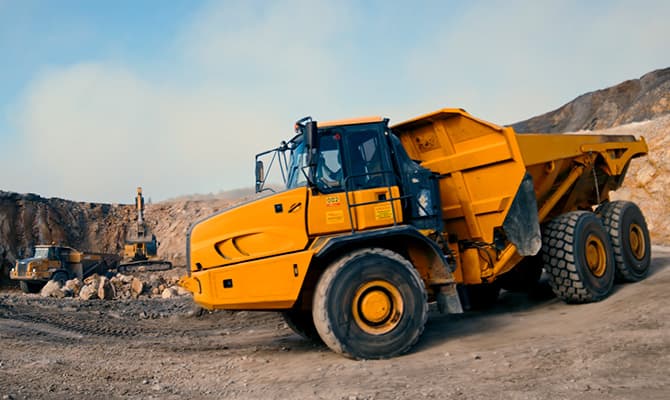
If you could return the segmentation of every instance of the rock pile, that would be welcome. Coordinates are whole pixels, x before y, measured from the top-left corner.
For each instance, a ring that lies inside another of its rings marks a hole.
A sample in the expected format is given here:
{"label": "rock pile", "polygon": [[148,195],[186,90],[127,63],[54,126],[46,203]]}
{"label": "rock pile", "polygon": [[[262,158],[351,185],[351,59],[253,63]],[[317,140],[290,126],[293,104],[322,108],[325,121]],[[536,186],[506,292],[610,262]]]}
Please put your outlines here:
{"label": "rock pile", "polygon": [[178,277],[166,277],[155,274],[150,275],[144,280],[138,277],[120,273],[110,278],[96,274],[85,278],[83,282],[77,278],[68,281],[63,285],[56,281],[49,281],[43,288],[40,293],[42,297],[53,297],[57,298],[72,297],[84,300],[103,299],[101,300],[127,299],[143,297],[150,298],[169,298],[187,295],[191,293],[177,285]]}

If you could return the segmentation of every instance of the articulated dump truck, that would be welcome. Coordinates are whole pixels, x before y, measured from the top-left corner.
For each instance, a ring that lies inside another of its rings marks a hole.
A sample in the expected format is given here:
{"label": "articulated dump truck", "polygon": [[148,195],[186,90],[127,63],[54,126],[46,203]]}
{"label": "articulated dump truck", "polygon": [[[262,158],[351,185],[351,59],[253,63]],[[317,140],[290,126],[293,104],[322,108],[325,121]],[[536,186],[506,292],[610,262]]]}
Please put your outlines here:
{"label": "articulated dump truck", "polygon": [[309,339],[321,340],[334,351],[358,359],[388,358],[407,352],[423,332],[430,302],[435,302],[441,312],[458,313],[493,303],[501,289],[522,290],[536,284],[544,269],[557,296],[570,304],[598,301],[609,295],[615,281],[639,281],[646,276],[651,259],[650,238],[643,214],[633,202],[609,200],[609,192],[620,187],[631,159],[647,154],[646,141],[630,136],[547,134],[516,134],[513,129],[482,121],[459,109],[444,109],[390,127],[387,119],[375,118],[319,123],[308,118],[296,122],[296,136],[262,155],[272,154],[285,179],[285,189],[278,192],[265,188],[266,166],[256,157],[256,189],[266,196],[218,213],[192,224],[187,237],[188,274],[180,283],[194,293],[194,301],[207,309],[280,311],[293,331]]}

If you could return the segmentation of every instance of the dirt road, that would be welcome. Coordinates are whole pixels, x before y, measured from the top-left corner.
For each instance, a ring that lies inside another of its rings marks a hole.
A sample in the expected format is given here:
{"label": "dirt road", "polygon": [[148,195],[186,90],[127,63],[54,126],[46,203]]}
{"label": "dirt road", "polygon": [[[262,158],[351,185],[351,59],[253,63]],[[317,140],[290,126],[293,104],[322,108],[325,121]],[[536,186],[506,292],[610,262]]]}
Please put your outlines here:
{"label": "dirt road", "polygon": [[194,314],[190,299],[125,301],[83,301],[71,299],[46,299],[13,291],[0,293],[0,397],[5,398],[162,398],[290,399],[311,398],[336,399],[454,398],[461,399],[668,399],[670,391],[670,248],[655,248],[651,275],[643,282],[618,286],[612,296],[600,303],[569,306],[552,297],[503,293],[497,306],[490,311],[446,317],[433,312],[419,344],[406,356],[384,361],[351,361],[333,353],[323,346],[305,341],[292,333],[274,313],[223,312]]}

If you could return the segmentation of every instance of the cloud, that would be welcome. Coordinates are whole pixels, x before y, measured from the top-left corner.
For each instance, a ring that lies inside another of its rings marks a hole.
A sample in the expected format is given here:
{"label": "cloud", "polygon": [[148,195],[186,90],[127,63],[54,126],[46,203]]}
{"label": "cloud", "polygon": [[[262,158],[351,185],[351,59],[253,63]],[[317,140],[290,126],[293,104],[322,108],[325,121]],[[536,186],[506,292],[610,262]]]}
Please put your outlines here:
{"label": "cloud", "polygon": [[202,193],[253,186],[253,154],[277,144],[282,139],[292,134],[292,121],[301,116],[293,111],[296,105],[307,108],[310,103],[309,93],[324,93],[330,90],[335,61],[322,45],[335,35],[338,10],[324,2],[318,8],[334,25],[322,24],[306,14],[316,11],[314,2],[290,2],[265,8],[258,4],[218,2],[208,4],[175,39],[176,66],[166,68],[159,74],[144,73],[141,69],[108,61],[84,62],[43,72],[27,87],[15,121],[22,140],[14,173],[3,172],[2,180],[17,191],[38,191],[46,195],[93,201],[129,202],[136,185],[144,185],[146,194],[156,200],[189,193]]}
{"label": "cloud", "polygon": [[656,16],[670,14],[670,3],[662,1],[572,2],[522,1],[472,3],[457,19],[450,19],[436,26],[431,38],[413,49],[408,57],[407,73],[415,79],[416,91],[427,94],[420,96],[414,91],[413,96],[421,97],[420,106],[448,101],[448,105],[462,107],[476,115],[500,123],[510,123],[549,111],[585,92],[616,84],[623,80],[637,77],[653,68],[665,67],[670,61],[665,38],[670,34],[670,26]]}
{"label": "cloud", "polygon": [[203,193],[252,186],[254,153],[270,148],[290,135],[293,121],[309,113],[321,121],[380,113],[396,122],[446,106],[465,108],[476,116],[499,123],[514,122],[555,108],[584,92],[604,87],[669,64],[666,40],[670,27],[659,15],[670,14],[669,2],[547,2],[518,1],[469,3],[428,2],[419,8],[373,3],[289,0],[273,2],[208,2],[195,12],[173,37],[166,37],[166,50],[140,65],[117,58],[86,60],[41,71],[26,88],[21,101],[10,107],[21,143],[9,143],[13,151],[2,150],[6,167],[0,170],[0,181],[5,189],[90,201],[131,202],[135,186],[144,185],[146,194],[156,200],[192,193]]}

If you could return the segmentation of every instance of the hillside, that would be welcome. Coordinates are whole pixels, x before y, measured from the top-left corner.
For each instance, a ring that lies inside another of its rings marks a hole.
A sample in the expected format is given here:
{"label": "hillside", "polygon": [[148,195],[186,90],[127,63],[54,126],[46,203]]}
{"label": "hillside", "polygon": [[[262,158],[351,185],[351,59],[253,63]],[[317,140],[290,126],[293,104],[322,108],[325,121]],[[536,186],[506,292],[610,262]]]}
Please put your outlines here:
{"label": "hillside", "polygon": [[517,132],[571,132],[583,130],[598,130],[640,121],[649,120],[670,113],[670,68],[665,68],[648,73],[637,79],[628,80],[612,87],[584,94],[559,108],[549,112],[512,125]]}
{"label": "hillside", "polygon": [[670,114],[651,120],[623,125],[612,128],[590,132],[581,131],[575,133],[620,134],[630,134],[644,137],[649,147],[648,156],[634,159],[631,163],[622,187],[611,195],[611,200],[628,200],[633,201],[639,205],[645,215],[653,243],[666,245],[670,244],[670,226],[667,222],[667,217],[670,213],[670,193],[667,189],[670,185]]}
{"label": "hillside", "polygon": [[[134,205],[102,204],[78,202],[56,198],[46,198],[33,194],[20,194],[0,191],[0,273],[0,278],[8,276],[8,272],[16,259],[28,256],[33,245],[53,242],[71,246],[84,251],[100,252],[121,254],[128,229],[134,226],[136,216]],[[191,200],[187,197],[146,206],[145,218],[160,242],[159,255],[178,265],[185,264],[185,235],[191,222],[231,205],[235,200],[208,196],[206,200]]]}

